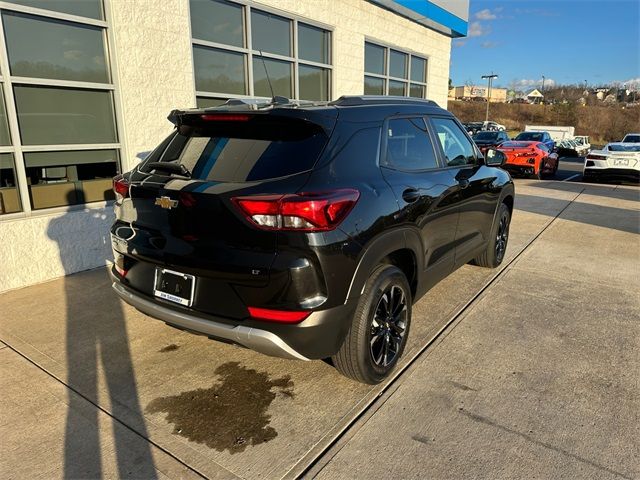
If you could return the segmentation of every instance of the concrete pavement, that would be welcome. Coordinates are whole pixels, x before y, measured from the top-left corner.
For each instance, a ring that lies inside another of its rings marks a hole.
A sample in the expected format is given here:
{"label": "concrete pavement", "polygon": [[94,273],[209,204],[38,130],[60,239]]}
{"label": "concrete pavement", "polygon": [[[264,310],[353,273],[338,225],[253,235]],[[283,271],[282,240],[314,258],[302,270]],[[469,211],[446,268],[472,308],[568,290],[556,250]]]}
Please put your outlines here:
{"label": "concrete pavement", "polygon": [[[150,319],[115,299],[104,271],[92,271],[0,295],[0,340],[10,347],[0,349],[10,367],[2,372],[4,399],[0,401],[1,477],[149,477],[274,478],[299,475],[383,477],[395,466],[396,477],[531,476],[638,475],[638,390],[638,328],[639,206],[637,188],[553,182],[519,181],[508,256],[511,260],[528,244],[529,248],[474,301],[475,297],[499,272],[467,266],[446,279],[415,306],[411,337],[404,362],[410,369],[389,385],[367,387],[348,381],[323,362],[301,362],[275,359],[178,331]],[[380,465],[385,456],[372,454],[389,445],[402,452],[401,461]],[[454,318],[455,322],[423,353],[424,347]],[[41,399],[35,409],[25,398]],[[591,413],[592,421],[575,427]],[[44,407],[55,414],[38,415]],[[614,452],[626,454],[619,462]]]}

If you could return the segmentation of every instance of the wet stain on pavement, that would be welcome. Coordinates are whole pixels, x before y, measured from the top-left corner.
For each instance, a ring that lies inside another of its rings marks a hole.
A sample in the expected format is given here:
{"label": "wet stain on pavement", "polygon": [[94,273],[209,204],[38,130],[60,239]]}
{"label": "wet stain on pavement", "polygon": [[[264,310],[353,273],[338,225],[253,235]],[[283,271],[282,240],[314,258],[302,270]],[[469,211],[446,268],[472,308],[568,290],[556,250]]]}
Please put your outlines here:
{"label": "wet stain on pavement", "polygon": [[174,344],[170,344],[160,349],[159,352],[162,353],[173,351],[177,350],[179,347],[179,345]]}
{"label": "wet stain on pavement", "polygon": [[267,372],[261,372],[241,366],[238,362],[229,362],[218,367],[215,372],[220,378],[220,383],[206,389],[202,388],[172,396],[157,398],[146,407],[146,413],[166,413],[166,420],[174,425],[173,433],[180,435],[191,441],[204,444],[218,451],[226,450],[233,454],[243,452],[248,446],[261,444],[274,439],[278,434],[270,424],[271,417],[266,411],[278,395],[288,398],[293,398],[293,383],[288,375],[271,380]]}
{"label": "wet stain on pavement", "polygon": [[461,383],[453,381],[449,382],[455,387],[461,390],[466,391],[478,391],[478,390]]}

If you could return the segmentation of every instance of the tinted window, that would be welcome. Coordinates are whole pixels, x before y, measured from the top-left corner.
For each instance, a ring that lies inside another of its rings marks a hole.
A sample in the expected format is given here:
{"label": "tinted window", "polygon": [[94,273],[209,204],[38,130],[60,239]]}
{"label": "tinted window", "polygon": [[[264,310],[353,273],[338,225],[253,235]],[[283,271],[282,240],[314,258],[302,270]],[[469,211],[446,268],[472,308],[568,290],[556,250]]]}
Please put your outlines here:
{"label": "tinted window", "polygon": [[110,81],[105,56],[105,50],[103,40],[103,32],[101,28],[52,19],[15,13],[4,13],[3,19],[10,64],[11,74],[17,76],[46,78],[105,83]]}
{"label": "tinted window", "polygon": [[240,53],[226,51],[217,49],[198,46],[193,46],[193,57],[195,73],[195,78],[196,90],[201,91],[229,93],[230,94],[246,94],[245,79],[245,55]]}
{"label": "tinted window", "polygon": [[190,5],[192,37],[203,40],[241,47],[244,46],[243,17],[242,6],[224,1],[216,0],[191,0]]}
{"label": "tinted window", "polygon": [[626,143],[640,143],[640,135],[626,135],[623,141]]}
{"label": "tinted window", "polygon": [[538,141],[536,142],[544,141],[544,136],[542,132],[522,132],[516,136],[515,140],[530,141]]}
{"label": "tinted window", "polygon": [[379,74],[385,74],[385,48],[375,45],[369,43],[365,43],[365,72]]}
{"label": "tinted window", "polygon": [[[272,178],[276,178],[301,172],[311,169],[318,158],[327,140],[326,135],[317,128],[290,122],[280,122],[272,120],[262,123],[252,120],[250,125],[234,125],[225,123],[211,127],[182,127],[179,133],[172,138],[162,157],[161,162],[177,162],[185,166],[194,179],[225,182],[257,181]],[[149,158],[145,164],[155,159]]]}
{"label": "tinted window", "polygon": [[317,67],[308,66],[300,64],[299,67],[299,98],[305,100],[329,100],[329,70]]}
{"label": "tinted window", "polygon": [[269,59],[265,58],[263,63],[263,57],[257,56],[253,56],[254,95],[258,96],[267,97],[272,97],[272,93],[271,88],[273,88],[273,94],[283,96],[287,98],[292,98],[292,80],[293,76],[292,71],[293,64],[291,62]]}
{"label": "tinted window", "polygon": [[386,153],[384,165],[402,170],[421,170],[431,168],[435,168],[438,166],[433,146],[426,130],[426,126],[422,118],[405,119],[394,119],[389,121],[387,131],[387,146]]}
{"label": "tinted window", "polygon": [[365,76],[364,85],[364,91],[365,95],[383,95],[385,92],[385,80],[381,78]]}
{"label": "tinted window", "polygon": [[640,152],[640,145],[633,145],[615,144],[611,144],[607,147],[609,151],[622,152]]}
{"label": "tinted window", "polygon": [[291,21],[285,18],[268,13],[256,10],[252,10],[251,15],[252,43],[255,50],[288,56],[291,56]]}
{"label": "tinted window", "polygon": [[45,9],[69,14],[97,19],[103,19],[102,8],[102,0],[11,0],[11,2],[27,6]]}
{"label": "tinted window", "polygon": [[394,77],[403,78],[407,78],[407,55],[403,53],[392,50],[390,52],[390,58],[389,75]]}
{"label": "tinted window", "polygon": [[329,54],[330,32],[302,23],[298,23],[298,52],[299,58],[306,60],[322,63],[329,63]]}
{"label": "tinted window", "polygon": [[472,136],[474,140],[495,140],[498,136],[497,132],[479,132]]}
{"label": "tinted window", "polygon": [[501,146],[501,147],[510,148],[528,148],[532,146],[531,142],[521,141],[522,142],[516,141],[507,141],[509,142],[504,142]]}
{"label": "tinted window", "polygon": [[454,120],[445,118],[433,118],[432,120],[443,150],[447,164],[450,166],[454,166],[470,164],[475,164],[476,160],[473,145]]}
{"label": "tinted window", "polygon": [[49,145],[95,143],[113,143],[117,141],[112,93],[108,91],[37,86],[18,85],[13,88],[23,144],[28,145]]}

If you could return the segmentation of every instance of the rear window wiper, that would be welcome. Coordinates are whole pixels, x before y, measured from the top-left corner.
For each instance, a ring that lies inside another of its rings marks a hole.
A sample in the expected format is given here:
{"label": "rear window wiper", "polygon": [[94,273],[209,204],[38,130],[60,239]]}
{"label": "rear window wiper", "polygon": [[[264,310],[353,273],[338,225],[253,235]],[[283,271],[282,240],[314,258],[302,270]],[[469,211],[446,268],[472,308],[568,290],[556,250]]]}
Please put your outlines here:
{"label": "rear window wiper", "polygon": [[191,177],[191,173],[184,165],[168,162],[149,162],[146,166],[149,171],[153,169],[157,170],[161,170],[172,173],[187,177]]}

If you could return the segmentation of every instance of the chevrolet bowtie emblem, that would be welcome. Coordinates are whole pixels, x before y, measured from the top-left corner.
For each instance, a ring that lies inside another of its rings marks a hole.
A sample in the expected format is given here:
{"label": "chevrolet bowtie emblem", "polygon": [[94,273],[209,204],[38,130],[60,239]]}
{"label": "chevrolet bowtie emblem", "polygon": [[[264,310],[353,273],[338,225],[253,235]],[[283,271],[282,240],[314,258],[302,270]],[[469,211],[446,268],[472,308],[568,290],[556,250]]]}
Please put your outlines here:
{"label": "chevrolet bowtie emblem", "polygon": [[169,197],[165,196],[163,196],[155,199],[155,205],[159,206],[164,209],[170,209],[174,208],[178,206],[178,202],[177,200],[173,200]]}

